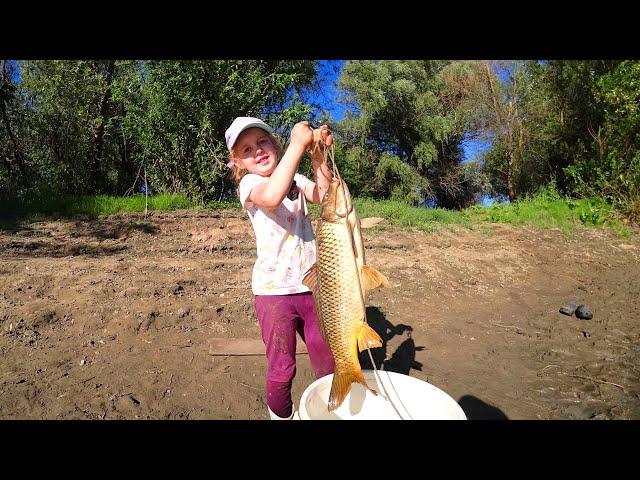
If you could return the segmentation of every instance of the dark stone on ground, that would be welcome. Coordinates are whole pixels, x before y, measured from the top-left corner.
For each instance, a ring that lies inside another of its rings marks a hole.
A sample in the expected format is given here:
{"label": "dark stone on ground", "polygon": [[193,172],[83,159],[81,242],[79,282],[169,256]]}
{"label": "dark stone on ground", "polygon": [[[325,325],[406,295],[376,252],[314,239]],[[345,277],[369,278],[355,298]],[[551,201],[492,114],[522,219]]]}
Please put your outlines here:
{"label": "dark stone on ground", "polygon": [[576,310],[575,312],[576,316],[580,319],[589,320],[593,318],[593,315],[588,305],[579,305]]}
{"label": "dark stone on ground", "polygon": [[566,303],[560,308],[559,312],[566,315],[571,316],[575,312],[578,307],[577,304],[573,301],[571,301]]}

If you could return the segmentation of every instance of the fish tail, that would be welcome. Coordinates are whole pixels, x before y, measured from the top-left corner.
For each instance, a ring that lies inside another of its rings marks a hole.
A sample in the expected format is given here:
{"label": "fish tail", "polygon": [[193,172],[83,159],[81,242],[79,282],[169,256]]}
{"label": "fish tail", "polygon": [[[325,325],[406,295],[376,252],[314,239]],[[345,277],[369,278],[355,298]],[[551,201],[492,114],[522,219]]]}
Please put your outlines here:
{"label": "fish tail", "polygon": [[328,403],[328,411],[332,411],[340,407],[350,390],[352,383],[356,382],[361,384],[375,395],[379,394],[375,390],[369,387],[361,371],[349,371],[351,372],[340,373],[336,372],[334,375]]}
{"label": "fish tail", "polygon": [[364,349],[382,347],[382,340],[378,333],[366,323],[363,324],[358,333],[357,339],[358,349],[361,353]]}

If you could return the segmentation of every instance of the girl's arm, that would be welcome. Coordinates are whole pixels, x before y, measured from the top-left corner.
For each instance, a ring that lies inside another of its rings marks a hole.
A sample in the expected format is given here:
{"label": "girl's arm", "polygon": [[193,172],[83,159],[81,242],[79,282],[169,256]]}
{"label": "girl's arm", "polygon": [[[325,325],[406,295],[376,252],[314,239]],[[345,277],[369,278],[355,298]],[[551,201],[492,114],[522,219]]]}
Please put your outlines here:
{"label": "girl's arm", "polygon": [[294,177],[304,153],[313,140],[313,131],[310,127],[308,121],[303,121],[296,124],[292,130],[290,144],[282,158],[269,178],[267,183],[258,185],[253,188],[248,199],[258,206],[269,208],[275,208],[280,205],[290,188]]}

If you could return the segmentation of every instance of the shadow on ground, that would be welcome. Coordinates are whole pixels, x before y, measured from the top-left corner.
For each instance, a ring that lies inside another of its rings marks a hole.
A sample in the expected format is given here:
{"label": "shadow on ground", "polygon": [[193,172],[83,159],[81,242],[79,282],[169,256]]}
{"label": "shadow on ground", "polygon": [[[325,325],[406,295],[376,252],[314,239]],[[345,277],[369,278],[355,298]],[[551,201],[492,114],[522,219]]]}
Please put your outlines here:
{"label": "shadow on ground", "polygon": [[[370,352],[376,368],[399,373],[409,375],[411,369],[422,370],[422,364],[414,359],[416,351],[421,351],[425,348],[421,346],[416,347],[415,343],[411,336],[413,329],[411,326],[402,324],[394,325],[386,319],[384,315],[380,309],[376,307],[366,307],[366,314],[367,322],[380,336],[383,343],[382,347],[364,351],[359,353],[360,364],[363,369],[373,369],[368,351]],[[397,335],[402,335],[406,333],[407,337],[397,348],[390,358],[387,359],[388,342]]]}
{"label": "shadow on ground", "polygon": [[[424,346],[416,346],[411,336],[413,329],[410,325],[401,324],[395,325],[388,321],[381,310],[376,307],[366,307],[366,313],[367,323],[381,336],[383,347],[364,351],[359,353],[360,364],[363,369],[372,369],[371,359],[372,357],[376,368],[408,375],[412,369],[422,371],[422,364],[415,359],[416,351],[424,351]],[[465,413],[468,420],[508,420],[508,418],[500,409],[489,404],[472,395],[466,395],[461,397],[458,403]],[[389,341],[398,335],[406,335],[406,339],[398,346],[390,358],[387,358],[388,346]]]}
{"label": "shadow on ground", "polygon": [[471,395],[466,395],[461,397],[458,403],[465,413],[468,420],[508,420],[508,418],[500,409],[489,404]]}

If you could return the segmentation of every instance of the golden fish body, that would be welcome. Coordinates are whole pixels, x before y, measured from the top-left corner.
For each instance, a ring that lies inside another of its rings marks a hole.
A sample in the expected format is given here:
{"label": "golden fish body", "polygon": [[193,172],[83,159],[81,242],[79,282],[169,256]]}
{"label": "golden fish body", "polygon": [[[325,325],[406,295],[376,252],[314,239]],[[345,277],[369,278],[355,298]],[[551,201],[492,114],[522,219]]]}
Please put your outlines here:
{"label": "golden fish body", "polygon": [[342,180],[334,179],[323,202],[321,217],[316,230],[317,262],[307,275],[304,282],[313,291],[320,330],[332,353],[335,365],[333,381],[328,406],[329,412],[339,407],[348,393],[353,382],[359,382],[376,394],[367,384],[362,373],[358,357],[358,350],[382,346],[382,341],[378,334],[366,323],[365,304],[365,289],[389,285],[385,276],[364,264],[364,251],[359,221],[352,204],[348,189]]}

